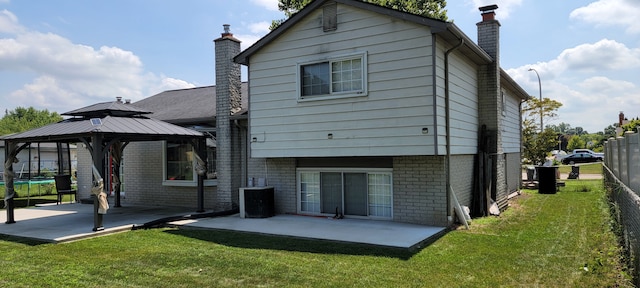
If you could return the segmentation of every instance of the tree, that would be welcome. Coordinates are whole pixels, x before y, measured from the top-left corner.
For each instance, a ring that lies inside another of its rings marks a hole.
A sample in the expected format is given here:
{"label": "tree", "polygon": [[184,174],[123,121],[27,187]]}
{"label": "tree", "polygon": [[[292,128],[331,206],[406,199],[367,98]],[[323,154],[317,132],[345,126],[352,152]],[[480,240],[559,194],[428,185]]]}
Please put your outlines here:
{"label": "tree", "polygon": [[522,137],[523,147],[523,156],[525,164],[540,165],[545,162],[547,153],[558,146],[558,142],[557,133],[551,129],[547,128],[542,132],[538,134],[536,121],[528,119],[523,122],[523,133]]}
{"label": "tree", "polygon": [[603,130],[604,136],[607,139],[613,137],[615,137],[616,133],[616,129],[617,123],[615,123],[608,126]]}
{"label": "tree", "polygon": [[630,121],[622,126],[623,131],[629,131],[636,132],[638,131],[637,128],[640,127],[640,120],[636,118],[636,119]]}
{"label": "tree", "polygon": [[[522,110],[525,119],[529,119],[536,120],[539,124],[541,112],[542,114],[543,120],[549,120],[554,118],[557,116],[556,112],[563,104],[559,102],[548,98],[543,98],[542,101],[534,97],[532,97],[524,103]],[[539,127],[540,132],[546,127]],[[566,129],[568,127],[562,127]]]}
{"label": "tree", "polygon": [[18,107],[14,110],[10,111],[5,111],[5,116],[0,119],[0,135],[4,135],[8,134],[21,132],[44,126],[48,124],[59,122],[64,119],[56,112],[50,112],[47,110],[37,110],[32,107],[26,108]]}
{"label": "tree", "polygon": [[[363,1],[393,9],[426,17],[447,21],[446,8],[446,0],[363,0]],[[278,3],[279,10],[285,13],[286,18],[290,17],[294,14],[303,9],[309,3],[313,2],[313,0],[279,0]],[[273,20],[270,29],[273,30],[287,19],[281,19],[279,20]]]}
{"label": "tree", "polygon": [[575,149],[586,148],[586,143],[582,138],[581,136],[575,135],[569,139],[569,142],[567,148],[570,152],[571,151]]}
{"label": "tree", "polygon": [[523,148],[523,157],[526,163],[536,165],[544,163],[548,152],[557,148],[559,142],[558,129],[569,129],[570,125],[561,128],[548,125],[546,129],[539,127],[541,112],[544,118],[552,118],[557,117],[556,110],[563,105],[559,102],[545,97],[542,101],[534,97],[530,97],[524,104],[522,109],[523,117],[523,132],[522,136]]}

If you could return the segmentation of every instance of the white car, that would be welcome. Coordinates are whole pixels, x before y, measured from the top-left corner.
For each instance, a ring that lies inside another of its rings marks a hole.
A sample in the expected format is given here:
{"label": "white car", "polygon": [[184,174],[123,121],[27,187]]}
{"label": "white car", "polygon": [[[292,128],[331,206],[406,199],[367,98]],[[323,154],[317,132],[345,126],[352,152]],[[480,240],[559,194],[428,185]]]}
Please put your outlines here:
{"label": "white car", "polygon": [[560,161],[565,157],[568,155],[565,151],[561,150],[554,150],[550,152],[552,153],[551,154],[555,160]]}

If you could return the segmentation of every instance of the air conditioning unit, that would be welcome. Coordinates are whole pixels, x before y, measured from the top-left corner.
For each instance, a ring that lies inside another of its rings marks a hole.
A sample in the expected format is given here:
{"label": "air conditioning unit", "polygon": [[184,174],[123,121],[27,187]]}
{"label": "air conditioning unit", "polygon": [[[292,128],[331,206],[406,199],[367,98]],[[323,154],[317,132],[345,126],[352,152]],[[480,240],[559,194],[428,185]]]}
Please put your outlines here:
{"label": "air conditioning unit", "polygon": [[275,215],[274,200],[274,187],[245,187],[239,189],[240,215],[241,218],[267,218]]}

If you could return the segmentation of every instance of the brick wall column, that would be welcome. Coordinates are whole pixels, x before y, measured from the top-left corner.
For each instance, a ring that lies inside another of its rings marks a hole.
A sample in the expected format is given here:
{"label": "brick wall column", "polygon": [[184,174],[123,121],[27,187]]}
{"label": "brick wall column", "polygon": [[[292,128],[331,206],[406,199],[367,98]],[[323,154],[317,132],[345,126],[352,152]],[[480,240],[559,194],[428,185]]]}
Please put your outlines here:
{"label": "brick wall column", "polygon": [[232,138],[234,134],[230,117],[233,113],[240,110],[240,91],[241,87],[240,70],[240,65],[233,62],[233,57],[240,53],[240,41],[234,37],[229,31],[229,25],[224,24],[224,31],[220,38],[214,40],[215,48],[216,92],[216,140],[217,156],[216,169],[218,185],[215,200],[217,209],[231,209],[234,205],[233,200],[238,198],[233,196],[238,193],[237,181],[233,181],[234,162],[233,159],[234,151]]}

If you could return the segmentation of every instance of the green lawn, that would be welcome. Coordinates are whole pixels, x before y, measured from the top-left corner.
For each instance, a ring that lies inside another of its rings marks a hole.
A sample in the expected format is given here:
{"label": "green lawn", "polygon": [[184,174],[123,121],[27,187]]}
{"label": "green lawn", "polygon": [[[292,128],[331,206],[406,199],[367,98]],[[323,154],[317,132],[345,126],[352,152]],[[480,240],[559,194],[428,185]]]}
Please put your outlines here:
{"label": "green lawn", "polygon": [[528,190],[511,203],[511,207],[500,216],[473,220],[470,230],[456,229],[422,250],[414,252],[360,245],[228,232],[170,229],[139,230],[63,244],[39,244],[0,237],[0,287],[7,287],[307,287],[592,287],[631,286],[625,274],[615,236],[611,231],[611,219],[600,180],[568,180],[557,194],[541,194]]}
{"label": "green lawn", "polygon": [[[580,169],[580,174],[596,174],[601,175],[602,173],[602,164],[603,163],[599,162],[598,163],[594,163],[586,164],[579,165]],[[571,165],[560,165],[558,169],[562,173],[567,173],[571,172]]]}

